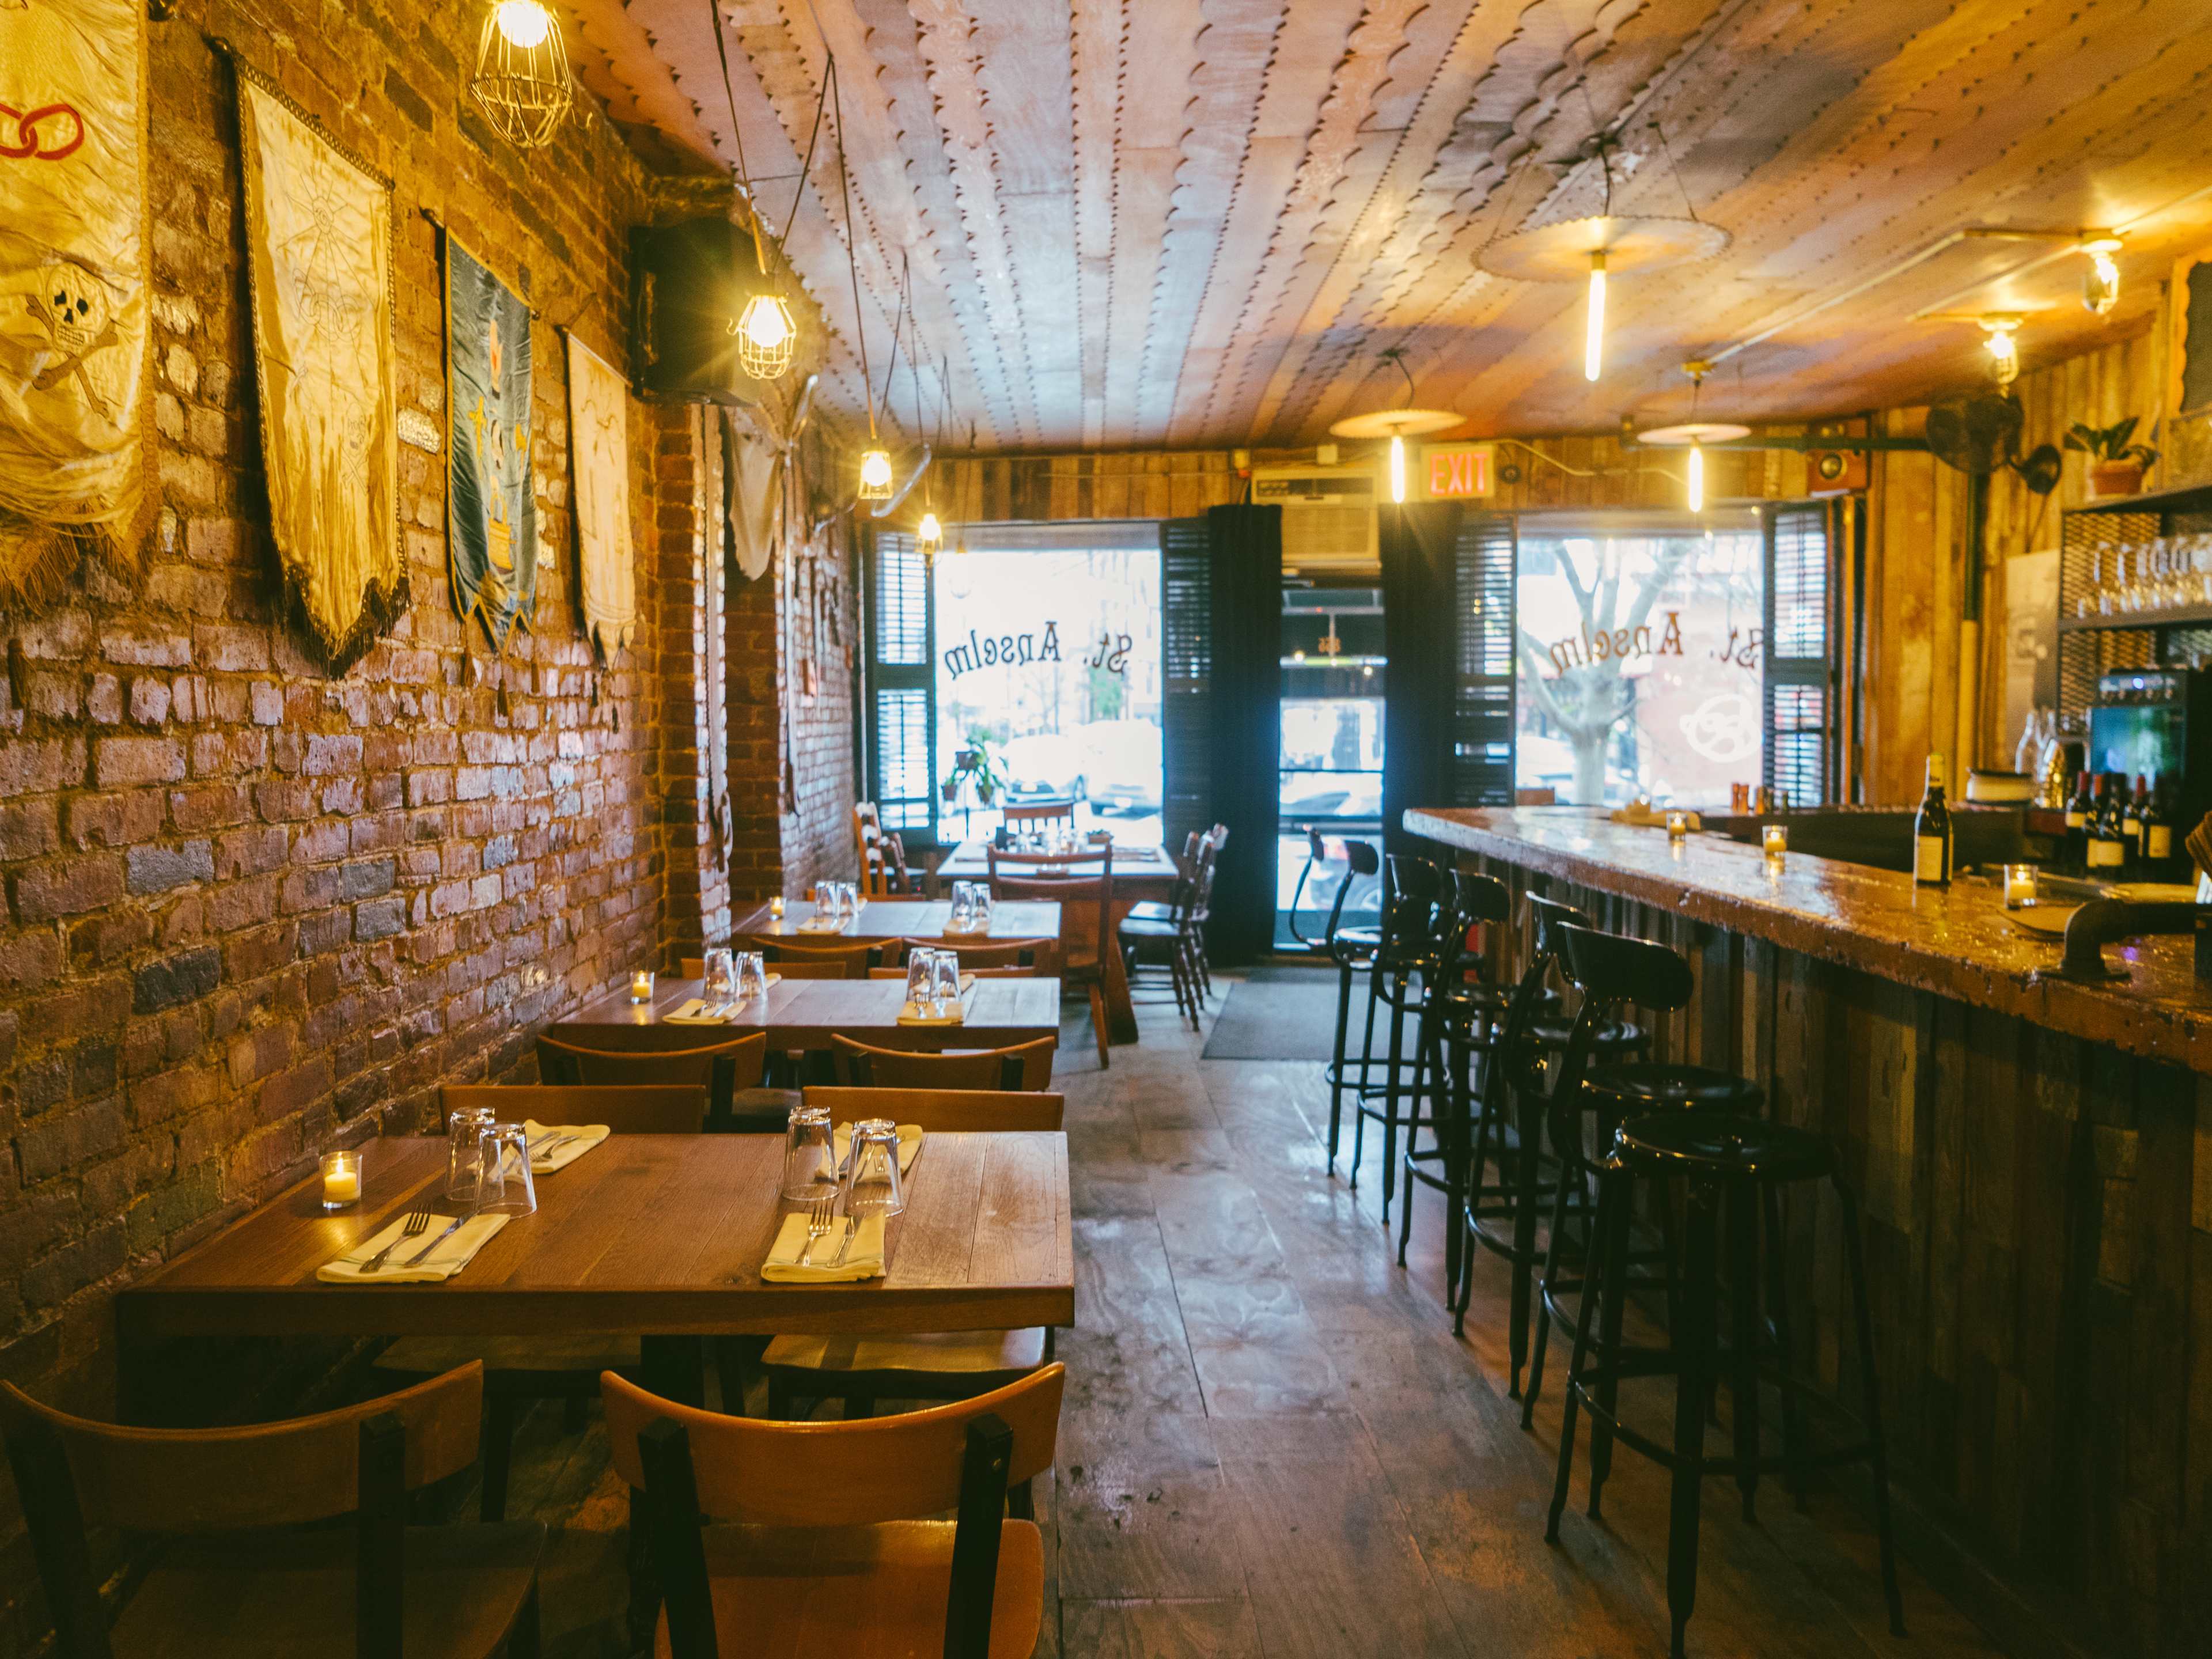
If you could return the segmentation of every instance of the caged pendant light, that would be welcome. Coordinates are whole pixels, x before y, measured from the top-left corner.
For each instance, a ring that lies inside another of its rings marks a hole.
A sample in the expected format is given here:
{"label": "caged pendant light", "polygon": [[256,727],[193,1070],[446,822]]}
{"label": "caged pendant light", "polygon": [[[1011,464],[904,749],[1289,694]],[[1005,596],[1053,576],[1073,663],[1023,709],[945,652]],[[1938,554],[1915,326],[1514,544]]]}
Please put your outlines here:
{"label": "caged pendant light", "polygon": [[574,101],[573,86],[559,20],[538,0],[496,0],[484,19],[470,88],[472,98],[495,130],[520,148],[534,149],[549,145]]}
{"label": "caged pendant light", "polygon": [[[746,374],[758,380],[775,380],[790,370],[795,356],[799,331],[792,310],[781,294],[767,252],[767,237],[744,159],[742,133],[732,88],[721,14],[715,0],[709,0],[709,9],[736,151],[735,185],[750,222],[758,271],[769,286],[751,295],[738,314],[726,325],[726,332],[736,337],[739,364]],[[798,197],[795,193],[793,211],[795,216]]]}

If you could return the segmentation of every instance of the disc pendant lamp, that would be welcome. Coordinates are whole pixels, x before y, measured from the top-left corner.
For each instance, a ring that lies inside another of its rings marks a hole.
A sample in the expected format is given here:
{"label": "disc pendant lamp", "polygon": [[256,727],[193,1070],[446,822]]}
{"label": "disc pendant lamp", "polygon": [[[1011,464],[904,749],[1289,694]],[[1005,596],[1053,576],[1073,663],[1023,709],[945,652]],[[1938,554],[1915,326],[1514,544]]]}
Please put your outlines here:
{"label": "disc pendant lamp", "polygon": [[1686,447],[1686,506],[1692,514],[1703,513],[1706,505],[1705,446],[1731,441],[1748,436],[1751,429],[1742,424],[1698,420],[1697,406],[1703,380],[1711,366],[1700,360],[1683,364],[1684,372],[1692,379],[1693,389],[1691,420],[1675,425],[1638,431],[1637,437],[1638,443],[1656,447]]}
{"label": "disc pendant lamp", "polygon": [[1348,416],[1332,424],[1329,430],[1333,436],[1361,441],[1388,440],[1389,492],[1393,503],[1403,503],[1407,497],[1407,438],[1427,435],[1460,425],[1463,417],[1453,412],[1410,407],[1416,388],[1403,360],[1403,348],[1395,346],[1378,354],[1382,359],[1392,362],[1407,379],[1407,406]]}

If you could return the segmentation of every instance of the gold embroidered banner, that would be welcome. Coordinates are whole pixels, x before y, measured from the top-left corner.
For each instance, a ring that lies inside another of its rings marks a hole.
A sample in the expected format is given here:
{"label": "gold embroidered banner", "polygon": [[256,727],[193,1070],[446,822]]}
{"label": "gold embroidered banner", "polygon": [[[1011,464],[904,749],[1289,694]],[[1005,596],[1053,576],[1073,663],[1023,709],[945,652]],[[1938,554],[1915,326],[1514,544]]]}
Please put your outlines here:
{"label": "gold embroidered banner", "polygon": [[245,166],[249,270],[261,430],[273,531],[288,591],[335,671],[349,667],[404,610],[409,592],[398,535],[390,188],[317,135],[282,96],[240,64],[241,141]]}
{"label": "gold embroidered banner", "polygon": [[143,532],[143,451],[149,346],[146,154],[146,17],[144,0],[0,0],[0,605],[48,597],[74,564],[80,544],[135,562]]}
{"label": "gold embroidered banner", "polygon": [[635,558],[630,517],[626,385],[619,374],[570,333],[567,338],[571,445],[574,480],[574,519],[579,550],[583,614],[586,633],[595,641],[602,661],[610,661],[630,640],[635,626]]}

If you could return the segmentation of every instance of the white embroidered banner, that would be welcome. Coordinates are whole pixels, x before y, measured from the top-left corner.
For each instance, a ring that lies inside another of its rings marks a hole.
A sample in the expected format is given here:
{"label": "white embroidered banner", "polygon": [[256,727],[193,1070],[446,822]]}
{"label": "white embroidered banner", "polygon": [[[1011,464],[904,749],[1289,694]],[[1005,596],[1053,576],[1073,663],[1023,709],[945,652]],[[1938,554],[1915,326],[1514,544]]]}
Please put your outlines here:
{"label": "white embroidered banner", "polygon": [[635,625],[635,564],[630,514],[629,444],[627,432],[628,389],[621,375],[571,333],[567,337],[574,514],[585,629],[605,663],[630,641]]}

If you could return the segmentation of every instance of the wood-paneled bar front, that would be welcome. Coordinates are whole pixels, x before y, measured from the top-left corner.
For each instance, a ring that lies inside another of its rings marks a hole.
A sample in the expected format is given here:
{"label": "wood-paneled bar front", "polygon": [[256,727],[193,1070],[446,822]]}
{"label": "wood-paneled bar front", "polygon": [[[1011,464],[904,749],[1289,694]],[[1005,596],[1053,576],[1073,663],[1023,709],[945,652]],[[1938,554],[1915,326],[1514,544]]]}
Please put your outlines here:
{"label": "wood-paneled bar front", "polygon": [[[1831,1137],[1862,1200],[1886,1425],[1899,1492],[1920,1517],[1918,1553],[1958,1545],[1952,1561],[1990,1587],[2036,1585],[2016,1603],[2094,1630],[2082,1645],[2176,1656],[2204,1652],[2212,1497],[2212,988],[2193,978],[2188,941],[2160,939],[2107,951],[2130,980],[2107,988],[2027,981],[2059,952],[2011,927],[1993,885],[1917,890],[1908,876],[1795,854],[1776,862],[1731,841],[1614,825],[1595,812],[1409,811],[1405,827],[1512,887],[1583,906],[1605,927],[1667,943],[1690,957],[1698,978],[1695,1001],[1656,1025],[1658,1055],[1727,1067],[1764,1085],[1774,1116]],[[1835,1199],[1790,1195],[1789,1276],[1802,1364],[1848,1403],[1858,1373]]]}

